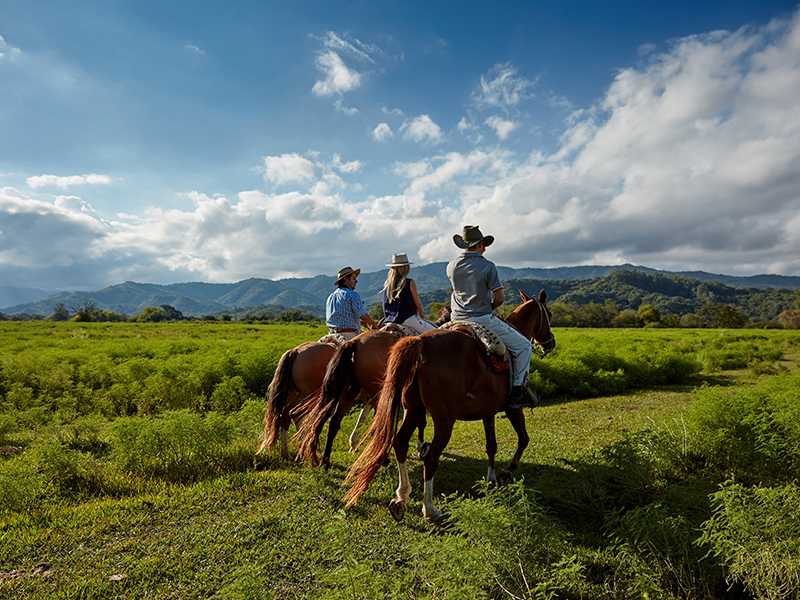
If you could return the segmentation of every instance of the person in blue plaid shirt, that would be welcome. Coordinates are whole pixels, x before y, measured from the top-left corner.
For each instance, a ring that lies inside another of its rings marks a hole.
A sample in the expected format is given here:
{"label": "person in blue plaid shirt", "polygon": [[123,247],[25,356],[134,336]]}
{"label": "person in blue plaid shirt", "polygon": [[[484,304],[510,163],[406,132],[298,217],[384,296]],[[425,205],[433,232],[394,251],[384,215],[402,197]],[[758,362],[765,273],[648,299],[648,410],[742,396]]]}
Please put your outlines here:
{"label": "person in blue plaid shirt", "polygon": [[326,304],[326,323],[331,333],[337,333],[349,340],[356,336],[360,331],[362,325],[370,329],[378,329],[378,325],[368,313],[359,294],[355,290],[360,269],[354,270],[350,267],[345,267],[338,272],[336,284],[337,288],[328,298]]}

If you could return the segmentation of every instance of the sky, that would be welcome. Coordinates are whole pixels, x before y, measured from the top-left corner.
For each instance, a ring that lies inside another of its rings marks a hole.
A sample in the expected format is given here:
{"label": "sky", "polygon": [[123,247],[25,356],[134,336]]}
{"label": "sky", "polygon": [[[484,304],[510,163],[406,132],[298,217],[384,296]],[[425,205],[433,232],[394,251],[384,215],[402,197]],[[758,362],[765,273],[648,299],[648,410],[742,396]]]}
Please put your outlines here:
{"label": "sky", "polygon": [[499,266],[520,267],[633,264],[671,271],[701,270],[729,275],[800,274],[800,11],[796,1],[513,1],[236,1],[0,0],[0,284],[47,290],[95,290],[127,281],[165,284],[192,281],[218,282],[332,275],[346,265],[369,272],[384,269],[394,253],[405,252],[416,265],[452,260],[458,253],[452,237],[470,224],[496,239],[485,255]]}

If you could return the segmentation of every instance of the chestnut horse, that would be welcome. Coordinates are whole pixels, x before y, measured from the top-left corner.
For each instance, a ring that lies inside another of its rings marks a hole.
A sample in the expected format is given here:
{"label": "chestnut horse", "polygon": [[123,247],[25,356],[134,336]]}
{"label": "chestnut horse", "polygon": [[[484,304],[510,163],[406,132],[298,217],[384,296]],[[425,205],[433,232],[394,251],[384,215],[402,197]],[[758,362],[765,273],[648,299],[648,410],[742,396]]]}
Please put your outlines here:
{"label": "chestnut horse", "polygon": [[279,362],[269,389],[267,407],[263,423],[264,429],[263,441],[257,453],[261,452],[268,448],[273,451],[276,442],[280,439],[280,457],[286,459],[290,458],[288,447],[288,430],[292,422],[298,427],[308,411],[307,398],[319,390],[329,363],[337,349],[334,345],[318,342],[306,342],[284,353]]}
{"label": "chestnut horse", "polygon": [[[382,388],[386,365],[391,348],[401,339],[398,335],[382,330],[374,330],[362,333],[340,347],[335,353],[329,365],[319,392],[308,399],[306,407],[307,417],[303,422],[297,436],[300,441],[297,460],[307,460],[313,467],[320,463],[317,454],[318,439],[327,421],[328,429],[321,462],[325,466],[329,465],[333,442],[344,418],[359,396],[363,398],[364,404],[348,442],[351,452],[355,450],[358,440],[358,430],[368,417]],[[419,428],[419,447],[422,452],[424,419]]]}
{"label": "chestnut horse", "polygon": [[[486,437],[486,449],[489,461],[487,480],[495,482],[494,461],[497,447],[494,420],[498,412],[505,411],[518,436],[517,451],[500,479],[512,479],[529,439],[525,427],[523,410],[505,407],[509,389],[509,371],[494,372],[487,369],[484,354],[470,335],[454,330],[434,330],[420,336],[401,339],[392,349],[387,366],[386,380],[379,397],[375,416],[368,434],[371,438],[366,448],[350,469],[346,481],[353,484],[345,498],[348,507],[357,502],[385,461],[390,445],[394,448],[399,474],[399,486],[389,508],[392,515],[398,521],[404,517],[411,488],[406,461],[410,436],[417,425],[429,411],[434,424],[434,434],[429,451],[424,460],[424,478],[425,482],[423,514],[429,520],[436,520],[443,514],[433,506],[433,478],[439,463],[440,456],[448,443],[456,420],[483,420]],[[549,325],[551,314],[546,305],[546,293],[542,289],[538,299],[530,298],[520,291],[523,303],[508,316],[507,322],[527,338],[539,345],[544,356],[554,349],[555,341]],[[401,403],[404,409],[403,419],[398,430],[396,425]]]}
{"label": "chestnut horse", "polygon": [[[317,447],[319,437],[325,425],[330,420],[322,460],[323,465],[329,465],[333,441],[341,426],[341,422],[360,394],[365,401],[349,440],[350,451],[354,451],[358,443],[359,429],[368,417],[382,388],[389,351],[401,337],[383,330],[363,332],[339,348],[330,363],[319,393],[309,398],[305,411],[308,416],[297,435],[300,440],[297,460],[306,460],[313,466],[318,466]],[[423,439],[425,423],[424,418],[419,425],[417,449],[422,458],[430,447]],[[438,326],[450,320],[450,304],[448,301],[442,308],[439,319],[434,324]]]}

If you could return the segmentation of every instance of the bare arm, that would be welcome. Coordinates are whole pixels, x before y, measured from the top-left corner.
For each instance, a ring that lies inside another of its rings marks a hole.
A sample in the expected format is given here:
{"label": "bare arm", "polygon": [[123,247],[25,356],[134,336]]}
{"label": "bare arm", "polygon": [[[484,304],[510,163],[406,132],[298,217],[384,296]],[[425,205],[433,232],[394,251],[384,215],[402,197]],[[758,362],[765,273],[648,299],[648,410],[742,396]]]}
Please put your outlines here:
{"label": "bare arm", "polygon": [[491,304],[493,310],[501,306],[504,302],[504,294],[502,288],[497,288],[499,289],[493,290],[494,297]]}
{"label": "bare arm", "polygon": [[426,315],[419,299],[415,283],[413,280],[409,280],[409,285],[413,301],[418,313],[421,318],[426,319]]}
{"label": "bare arm", "polygon": [[378,325],[369,314],[365,314],[360,317],[361,325],[369,329],[378,329]]}

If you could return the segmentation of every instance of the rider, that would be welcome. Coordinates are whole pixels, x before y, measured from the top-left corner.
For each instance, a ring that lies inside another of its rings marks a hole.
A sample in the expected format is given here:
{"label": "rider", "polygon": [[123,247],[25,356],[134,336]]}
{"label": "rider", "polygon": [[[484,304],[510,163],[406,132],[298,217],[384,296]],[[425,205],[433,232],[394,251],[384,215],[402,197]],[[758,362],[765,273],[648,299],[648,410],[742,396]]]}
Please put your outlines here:
{"label": "rider", "polygon": [[485,326],[500,337],[509,351],[511,358],[512,386],[508,401],[509,408],[520,408],[534,405],[532,397],[524,393],[523,386],[527,385],[528,372],[532,355],[532,346],[530,341],[512,327],[495,315],[493,311],[504,303],[504,295],[496,265],[482,256],[486,249],[494,240],[494,236],[483,236],[478,226],[464,226],[462,236],[455,234],[453,240],[458,247],[465,250],[458,257],[448,264],[446,272],[453,288],[451,299],[452,307],[452,320],[466,320]]}
{"label": "rider", "polygon": [[383,298],[382,304],[386,322],[405,325],[419,334],[437,328],[434,324],[427,320],[421,303],[418,296],[416,286],[413,279],[408,278],[411,264],[408,260],[407,254],[400,253],[392,255],[392,262],[386,266],[390,267],[382,292]]}
{"label": "rider", "polygon": [[336,283],[337,288],[328,298],[326,304],[326,323],[331,333],[337,333],[349,340],[358,334],[362,325],[371,329],[377,329],[378,325],[368,313],[359,294],[355,290],[360,269],[354,270],[348,266],[338,271]]}

